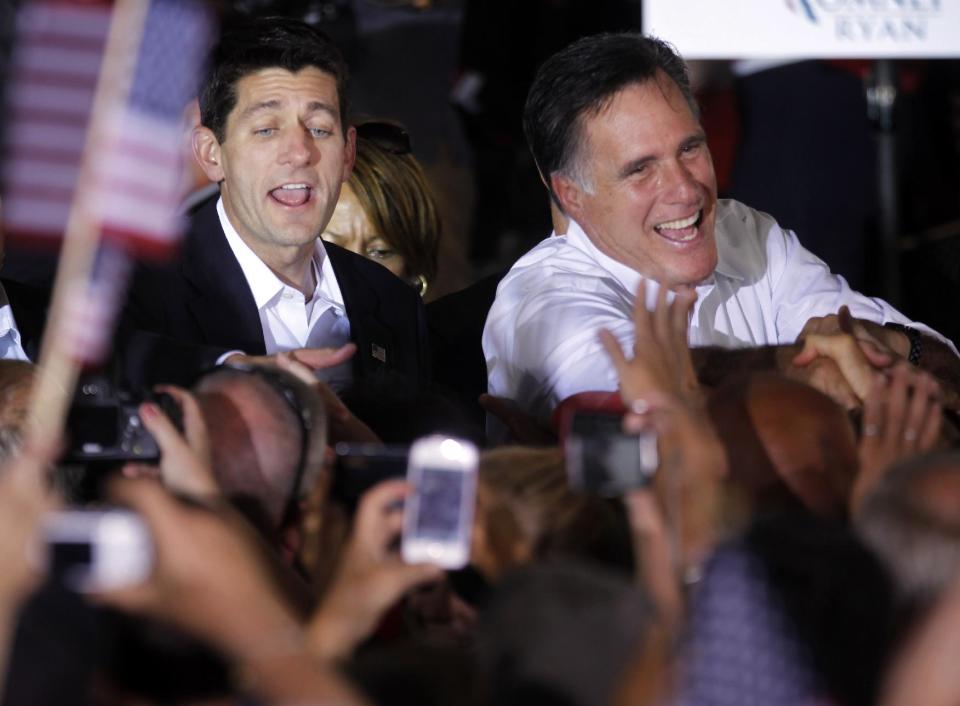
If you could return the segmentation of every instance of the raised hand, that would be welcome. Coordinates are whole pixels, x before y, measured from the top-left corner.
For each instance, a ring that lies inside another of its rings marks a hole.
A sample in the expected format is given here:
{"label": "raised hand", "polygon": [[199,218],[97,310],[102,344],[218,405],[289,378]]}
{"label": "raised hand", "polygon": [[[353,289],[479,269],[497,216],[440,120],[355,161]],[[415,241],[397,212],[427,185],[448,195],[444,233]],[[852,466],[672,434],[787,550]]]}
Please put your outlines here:
{"label": "raised hand", "polygon": [[308,631],[310,643],[319,656],[329,659],[345,657],[375,629],[383,614],[411,589],[421,584],[440,579],[444,573],[439,567],[428,564],[413,565],[404,563],[396,547],[397,540],[402,530],[403,514],[402,500],[409,492],[409,485],[402,480],[380,482],[361,498],[351,534],[332,585],[309,624]]}
{"label": "raised hand", "polygon": [[669,629],[677,628],[682,612],[682,593],[679,582],[703,561],[715,542],[721,479],[726,471],[726,454],[704,411],[687,341],[688,316],[696,297],[694,290],[684,289],[668,304],[665,288],[661,286],[653,312],[646,310],[646,283],[640,284],[634,309],[635,339],[633,358],[626,358],[617,340],[607,330],[600,333],[602,341],[619,375],[621,395],[629,410],[624,419],[625,431],[634,432],[653,427],[659,434],[660,464],[651,489],[636,490],[624,497],[630,520],[641,580],[653,596]]}
{"label": "raised hand", "polygon": [[339,442],[370,443],[381,443],[380,437],[348,409],[329,385],[315,376],[312,368],[300,361],[294,351],[276,354],[275,359],[276,366],[294,375],[317,391],[323,399],[328,418],[328,439],[331,444]]}
{"label": "raised hand", "polygon": [[154,570],[147,583],[97,595],[95,599],[123,610],[149,615],[169,622],[217,646],[252,683],[258,695],[270,703],[315,703],[360,704],[364,701],[305,646],[304,631],[268,574],[259,543],[248,526],[223,504],[215,509],[186,505],[150,479],[119,479],[111,487],[113,499],[134,509],[147,521],[154,545]]}
{"label": "raised hand", "polygon": [[159,474],[163,482],[171,491],[192,497],[201,498],[219,496],[220,492],[211,465],[210,443],[205,422],[196,399],[188,391],[172,386],[161,386],[156,389],[170,395],[181,408],[184,425],[184,435],[180,433],[157,405],[150,402],[141,405],[139,411],[144,427],[152,434],[161,450],[161,459],[158,467],[145,466],[141,464],[127,464],[122,471],[129,477],[149,476]]}
{"label": "raised hand", "polygon": [[688,288],[679,290],[672,302],[667,303],[667,287],[660,287],[655,308],[652,312],[647,309],[646,281],[642,280],[638,289],[633,315],[635,338],[632,358],[628,359],[613,334],[604,329],[599,332],[600,339],[618,373],[621,396],[629,409],[670,406],[671,400],[690,402],[699,401],[699,389],[687,342],[688,315],[696,299],[696,292]]}
{"label": "raised hand", "polygon": [[856,510],[864,498],[891,465],[908,457],[931,450],[938,445],[943,419],[940,386],[932,376],[901,361],[892,368],[889,377],[879,373],[875,374],[870,392],[865,398],[858,451],[860,465],[851,500],[852,509]]}

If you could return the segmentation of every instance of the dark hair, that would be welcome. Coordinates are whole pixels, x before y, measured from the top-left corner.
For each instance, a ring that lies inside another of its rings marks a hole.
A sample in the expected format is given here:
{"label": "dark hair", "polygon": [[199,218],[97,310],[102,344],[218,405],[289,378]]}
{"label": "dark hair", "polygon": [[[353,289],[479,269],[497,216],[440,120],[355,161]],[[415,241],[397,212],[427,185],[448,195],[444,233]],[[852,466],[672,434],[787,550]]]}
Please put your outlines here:
{"label": "dark hair", "polygon": [[698,115],[685,64],[677,52],[668,44],[658,39],[635,33],[596,34],[578,40],[545,61],[537,72],[527,97],[523,118],[525,134],[535,161],[549,188],[550,175],[559,172],[575,178],[577,147],[581,142],[582,123],[585,116],[597,115],[617,93],[628,86],[653,80],[661,70],[677,85],[694,114]]}
{"label": "dark hair", "polygon": [[263,69],[279,68],[295,72],[307,67],[314,67],[332,76],[336,80],[341,126],[345,134],[348,126],[348,70],[340,51],[326,34],[300,21],[282,17],[240,19],[226,27],[210,55],[207,72],[199,92],[201,124],[210,129],[221,144],[224,139],[227,119],[237,102],[236,83],[245,76]]}

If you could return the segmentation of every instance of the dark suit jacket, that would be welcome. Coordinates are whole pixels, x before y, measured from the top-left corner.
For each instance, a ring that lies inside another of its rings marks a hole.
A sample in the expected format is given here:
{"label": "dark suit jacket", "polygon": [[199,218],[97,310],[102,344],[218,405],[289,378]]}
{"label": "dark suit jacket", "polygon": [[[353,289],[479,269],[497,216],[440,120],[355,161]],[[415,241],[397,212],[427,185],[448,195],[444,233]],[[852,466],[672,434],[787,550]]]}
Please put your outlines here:
{"label": "dark suit jacket", "polygon": [[[198,372],[213,365],[218,357],[228,350],[238,349],[254,356],[266,353],[258,311],[248,284],[222,230],[216,209],[215,198],[196,211],[177,259],[166,265],[140,268],[134,278],[117,339],[127,379],[134,386],[166,382],[189,383]],[[384,267],[329,243],[324,244],[342,293],[351,330],[351,336],[358,349],[353,359],[353,374],[356,380],[386,369],[399,371],[420,382],[426,377],[428,354],[423,303],[416,292]]]}
{"label": "dark suit jacket", "polygon": [[487,391],[488,384],[486,362],[482,347],[482,335],[486,319],[495,297],[498,284],[507,272],[503,271],[487,277],[462,290],[447,295],[427,305],[427,318],[434,382],[449,395],[458,400],[474,422],[483,428],[486,414],[478,401],[479,396]]}

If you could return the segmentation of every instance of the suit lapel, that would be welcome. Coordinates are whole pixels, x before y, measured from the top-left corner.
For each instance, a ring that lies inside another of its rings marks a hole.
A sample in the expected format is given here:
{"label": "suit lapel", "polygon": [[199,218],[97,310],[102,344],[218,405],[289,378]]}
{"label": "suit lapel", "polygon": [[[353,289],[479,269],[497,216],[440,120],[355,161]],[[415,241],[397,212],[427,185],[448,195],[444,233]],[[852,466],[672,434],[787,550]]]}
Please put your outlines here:
{"label": "suit lapel", "polygon": [[254,299],[242,270],[224,235],[216,208],[217,199],[212,199],[209,203],[200,208],[192,219],[190,231],[185,243],[181,268],[183,276],[193,288],[195,297],[187,301],[187,306],[210,345],[225,346],[240,349],[249,354],[264,355],[265,347],[260,319]]}
{"label": "suit lapel", "polygon": [[361,377],[396,366],[397,353],[395,338],[390,330],[381,320],[379,314],[380,306],[379,293],[361,281],[359,274],[351,261],[355,255],[333,244],[324,243],[324,247],[329,258],[342,294],[351,330],[351,339],[357,346],[353,367],[355,376]]}

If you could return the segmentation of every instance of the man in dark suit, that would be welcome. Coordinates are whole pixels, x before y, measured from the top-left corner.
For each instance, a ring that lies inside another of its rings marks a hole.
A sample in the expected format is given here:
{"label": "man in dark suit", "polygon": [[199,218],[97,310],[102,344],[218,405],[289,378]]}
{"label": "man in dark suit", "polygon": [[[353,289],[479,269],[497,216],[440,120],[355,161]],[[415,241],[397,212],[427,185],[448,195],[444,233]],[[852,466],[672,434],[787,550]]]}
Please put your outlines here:
{"label": "man in dark suit", "polygon": [[319,240],[355,160],[355,133],[346,120],[347,69],[338,50],[324,35],[297,21],[273,18],[245,22],[226,29],[212,55],[210,70],[200,94],[201,124],[193,133],[193,154],[210,180],[220,185],[220,196],[198,209],[177,262],[138,271],[133,283],[119,337],[128,377],[132,382],[183,381],[205,367],[223,361],[267,362],[284,353],[318,370],[336,388],[386,367],[420,380],[425,374],[427,354],[422,303],[411,288],[379,265]]}

